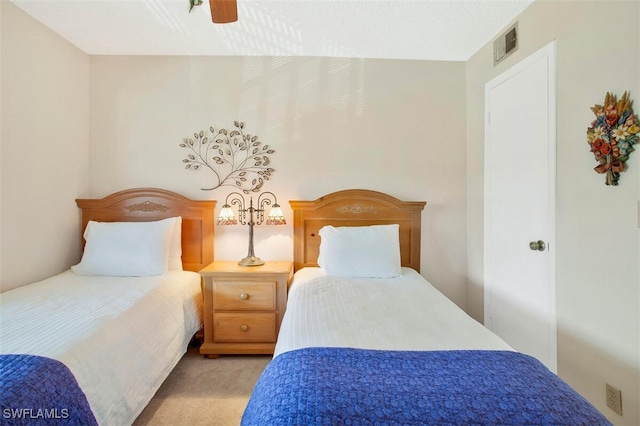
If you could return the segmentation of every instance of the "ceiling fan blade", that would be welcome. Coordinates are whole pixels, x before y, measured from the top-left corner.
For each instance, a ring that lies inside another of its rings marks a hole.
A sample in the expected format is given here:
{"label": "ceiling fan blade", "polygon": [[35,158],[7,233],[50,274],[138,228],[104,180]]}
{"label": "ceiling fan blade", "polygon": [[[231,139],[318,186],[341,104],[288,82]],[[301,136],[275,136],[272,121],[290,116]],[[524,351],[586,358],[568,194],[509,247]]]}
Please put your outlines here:
{"label": "ceiling fan blade", "polygon": [[234,22],[238,20],[237,11],[237,5],[236,0],[209,0],[212,18],[213,23],[229,23]]}

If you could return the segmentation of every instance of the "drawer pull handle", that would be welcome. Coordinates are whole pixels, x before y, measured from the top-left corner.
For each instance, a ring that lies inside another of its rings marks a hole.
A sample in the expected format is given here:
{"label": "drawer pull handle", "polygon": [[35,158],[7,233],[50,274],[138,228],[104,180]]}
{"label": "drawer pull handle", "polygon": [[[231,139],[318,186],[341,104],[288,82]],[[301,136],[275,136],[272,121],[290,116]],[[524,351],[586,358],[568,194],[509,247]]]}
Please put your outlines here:
{"label": "drawer pull handle", "polygon": [[243,300],[247,300],[249,297],[250,296],[246,293],[241,293],[240,295],[240,299]]}
{"label": "drawer pull handle", "polygon": [[248,331],[249,328],[247,324],[242,324],[240,328],[241,330],[241,331],[245,332]]}

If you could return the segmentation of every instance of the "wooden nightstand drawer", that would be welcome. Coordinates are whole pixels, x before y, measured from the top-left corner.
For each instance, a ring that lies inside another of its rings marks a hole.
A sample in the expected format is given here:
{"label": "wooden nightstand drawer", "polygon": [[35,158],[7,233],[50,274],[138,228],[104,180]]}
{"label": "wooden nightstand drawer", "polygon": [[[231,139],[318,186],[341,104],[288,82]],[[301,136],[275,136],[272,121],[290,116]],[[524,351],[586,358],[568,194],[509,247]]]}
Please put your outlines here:
{"label": "wooden nightstand drawer", "polygon": [[270,343],[276,341],[276,313],[214,313],[214,342],[261,342]]}
{"label": "wooden nightstand drawer", "polygon": [[199,352],[209,357],[215,357],[221,354],[273,354],[279,329],[286,309],[288,285],[293,275],[293,264],[289,261],[267,261],[264,265],[247,267],[241,266],[235,261],[216,261],[199,271],[204,280],[204,339]]}
{"label": "wooden nightstand drawer", "polygon": [[227,310],[275,310],[276,306],[276,281],[227,281],[215,280],[214,302],[214,311]]}

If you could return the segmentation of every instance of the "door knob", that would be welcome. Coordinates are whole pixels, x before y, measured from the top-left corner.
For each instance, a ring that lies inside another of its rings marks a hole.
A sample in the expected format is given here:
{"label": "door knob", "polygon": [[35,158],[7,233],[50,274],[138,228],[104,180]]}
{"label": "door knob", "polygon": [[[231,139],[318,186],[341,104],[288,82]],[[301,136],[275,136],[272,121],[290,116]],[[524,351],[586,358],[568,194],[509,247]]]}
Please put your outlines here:
{"label": "door knob", "polygon": [[531,250],[536,251],[544,251],[546,247],[546,245],[544,241],[540,240],[536,241],[533,241],[529,243],[529,246]]}

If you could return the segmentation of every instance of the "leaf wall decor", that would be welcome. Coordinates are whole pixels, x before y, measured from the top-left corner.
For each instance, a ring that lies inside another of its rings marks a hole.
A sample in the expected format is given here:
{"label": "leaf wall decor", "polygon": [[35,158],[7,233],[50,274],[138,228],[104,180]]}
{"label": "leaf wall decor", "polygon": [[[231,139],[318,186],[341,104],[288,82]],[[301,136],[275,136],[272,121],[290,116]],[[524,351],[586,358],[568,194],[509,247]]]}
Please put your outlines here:
{"label": "leaf wall decor", "polygon": [[235,129],[229,131],[224,128],[217,129],[212,126],[208,131],[203,130],[193,134],[193,137],[185,138],[179,146],[187,150],[187,155],[182,161],[185,165],[185,169],[197,171],[203,168],[213,172],[214,180],[213,185],[202,190],[212,190],[222,186],[231,186],[247,194],[260,191],[266,181],[270,179],[275,170],[270,167],[271,162],[270,155],[276,151],[268,145],[264,145],[258,140],[258,136],[246,133],[244,122],[233,121]]}

